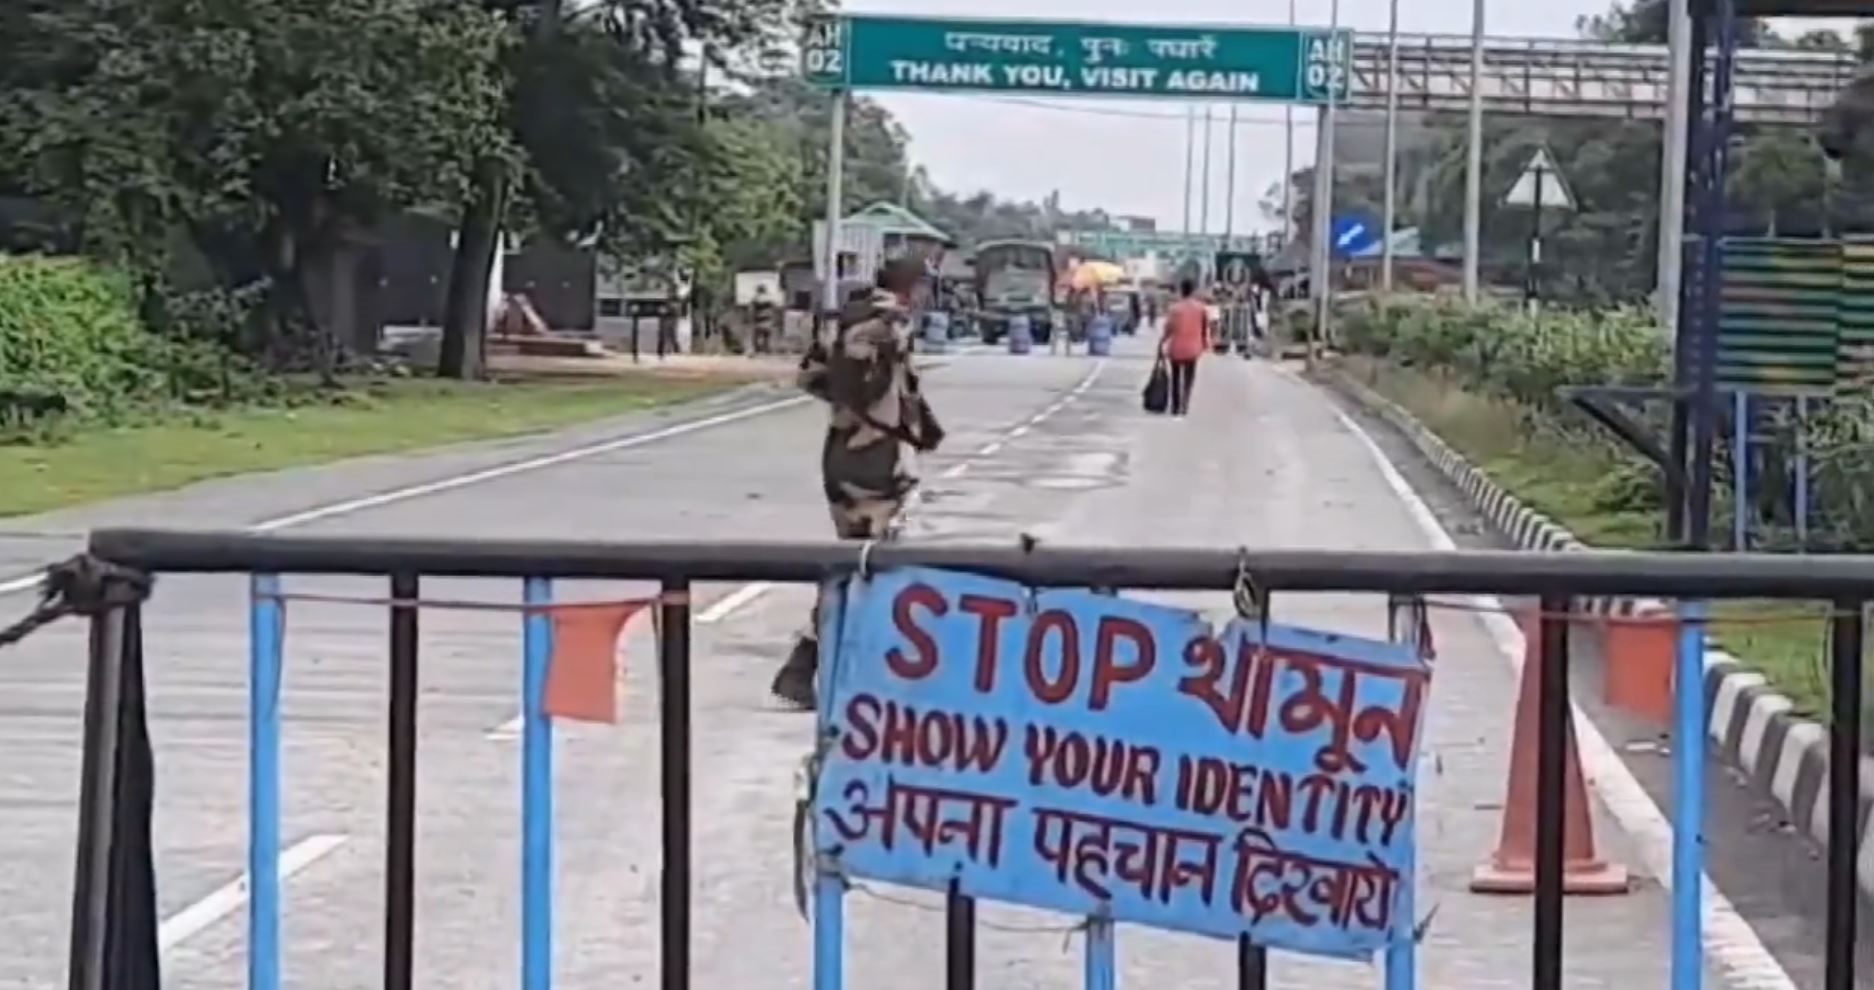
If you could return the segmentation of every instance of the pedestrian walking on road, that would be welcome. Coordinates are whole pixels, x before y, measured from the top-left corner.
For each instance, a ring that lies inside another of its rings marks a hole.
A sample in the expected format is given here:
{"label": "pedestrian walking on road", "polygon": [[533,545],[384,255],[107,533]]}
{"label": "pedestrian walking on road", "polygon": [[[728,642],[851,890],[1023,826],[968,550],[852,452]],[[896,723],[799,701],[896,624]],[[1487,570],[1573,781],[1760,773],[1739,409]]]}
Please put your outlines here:
{"label": "pedestrian walking on road", "polygon": [[1159,348],[1169,364],[1170,382],[1170,414],[1181,417],[1188,415],[1199,359],[1210,350],[1212,331],[1207,306],[1197,296],[1196,282],[1187,279],[1180,284],[1181,299],[1168,310]]}
{"label": "pedestrian walking on road", "polygon": [[[816,341],[801,362],[800,387],[830,405],[830,416],[822,453],[823,485],[835,531],[840,539],[873,541],[896,538],[902,511],[916,487],[915,455],[936,450],[944,434],[921,392],[919,379],[911,365],[913,297],[927,278],[921,262],[907,258],[890,260],[878,275],[877,288],[846,303],[829,338]],[[803,710],[815,707],[820,605],[816,601],[809,624],[773,680],[772,691],[780,699]]]}

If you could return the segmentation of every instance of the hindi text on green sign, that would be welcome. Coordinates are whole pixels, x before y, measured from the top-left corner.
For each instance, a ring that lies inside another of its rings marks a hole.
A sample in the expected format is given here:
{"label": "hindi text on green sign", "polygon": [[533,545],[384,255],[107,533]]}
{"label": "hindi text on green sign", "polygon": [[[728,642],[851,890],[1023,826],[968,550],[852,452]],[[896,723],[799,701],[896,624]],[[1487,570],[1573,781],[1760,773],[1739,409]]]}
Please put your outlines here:
{"label": "hindi text on green sign", "polygon": [[1324,103],[1345,94],[1351,51],[1350,34],[1285,28],[1239,28],[981,20],[945,20],[855,15],[819,20],[810,27],[803,51],[803,69],[808,80],[832,88],[997,92]]}

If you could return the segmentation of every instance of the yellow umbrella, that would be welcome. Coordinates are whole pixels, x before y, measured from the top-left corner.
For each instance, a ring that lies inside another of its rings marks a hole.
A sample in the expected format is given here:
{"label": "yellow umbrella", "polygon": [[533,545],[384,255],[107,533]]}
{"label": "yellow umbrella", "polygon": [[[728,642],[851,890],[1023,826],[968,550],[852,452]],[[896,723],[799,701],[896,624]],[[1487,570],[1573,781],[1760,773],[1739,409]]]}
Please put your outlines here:
{"label": "yellow umbrella", "polygon": [[1084,261],[1076,268],[1071,277],[1071,285],[1078,290],[1086,290],[1099,288],[1105,285],[1121,281],[1125,278],[1125,272],[1121,266],[1106,261]]}

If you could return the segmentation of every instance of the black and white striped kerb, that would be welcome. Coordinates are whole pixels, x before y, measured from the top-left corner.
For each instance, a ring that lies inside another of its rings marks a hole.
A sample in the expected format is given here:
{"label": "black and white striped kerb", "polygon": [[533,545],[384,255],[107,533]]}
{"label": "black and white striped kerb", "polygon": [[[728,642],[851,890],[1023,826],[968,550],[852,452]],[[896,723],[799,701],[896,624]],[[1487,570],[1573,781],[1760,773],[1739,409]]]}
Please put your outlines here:
{"label": "black and white striped kerb", "polygon": [[[1827,730],[1817,722],[1790,714],[1794,705],[1788,697],[1771,689],[1762,675],[1744,668],[1734,657],[1716,648],[1707,650],[1704,660],[1709,742],[1718,756],[1745,775],[1753,788],[1775,798],[1793,827],[1820,842],[1828,841]],[[1335,389],[1396,428],[1502,533],[1524,550],[1566,552],[1588,549],[1572,533],[1503,489],[1404,409],[1346,374],[1335,372],[1329,381]],[[1857,879],[1863,893],[1874,897],[1874,759],[1863,756],[1860,767],[1862,801],[1857,820]],[[1577,602],[1583,611],[1620,617],[1667,607],[1661,602],[1645,599],[1588,598]]]}

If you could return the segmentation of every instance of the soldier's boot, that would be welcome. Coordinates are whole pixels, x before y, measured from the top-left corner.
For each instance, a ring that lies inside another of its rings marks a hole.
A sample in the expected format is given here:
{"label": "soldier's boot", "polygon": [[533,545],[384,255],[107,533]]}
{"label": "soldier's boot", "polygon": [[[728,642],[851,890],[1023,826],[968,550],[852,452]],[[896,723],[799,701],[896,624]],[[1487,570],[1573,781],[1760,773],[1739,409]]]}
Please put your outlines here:
{"label": "soldier's boot", "polygon": [[818,707],[815,684],[817,663],[818,645],[813,639],[800,638],[796,642],[789,656],[777,672],[771,685],[771,692],[780,700],[798,710],[809,711]]}

